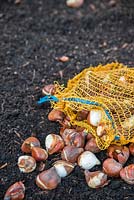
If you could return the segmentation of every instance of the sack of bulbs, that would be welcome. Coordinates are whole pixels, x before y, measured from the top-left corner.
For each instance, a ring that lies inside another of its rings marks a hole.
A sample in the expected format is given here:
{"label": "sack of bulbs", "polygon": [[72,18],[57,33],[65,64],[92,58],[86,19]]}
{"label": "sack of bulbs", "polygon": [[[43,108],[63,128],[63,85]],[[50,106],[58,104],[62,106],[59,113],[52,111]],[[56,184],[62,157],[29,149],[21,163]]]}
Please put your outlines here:
{"label": "sack of bulbs", "polygon": [[[126,165],[126,163],[130,155],[134,155],[134,73],[134,68],[130,68],[119,63],[112,63],[104,66],[100,65],[96,67],[90,67],[84,70],[72,79],[67,82],[67,87],[61,86],[58,83],[47,85],[41,90],[45,96],[38,101],[38,105],[50,100],[53,109],[48,116],[48,120],[60,122],[60,134],[49,134],[45,140],[45,146],[46,150],[41,148],[38,139],[33,137],[27,138],[23,143],[21,148],[24,153],[31,153],[31,164],[30,162],[30,158],[19,158],[18,163],[19,169],[26,173],[35,169],[37,161],[43,161],[47,159],[49,155],[61,152],[61,160],[55,162],[51,168],[40,173],[36,178],[36,183],[42,190],[50,190],[56,188],[61,181],[61,179],[71,173],[76,165],[79,165],[83,170],[84,168],[85,180],[90,188],[99,188],[109,184],[109,177],[120,177],[129,184],[134,184],[134,164]],[[107,158],[102,164],[95,154],[105,149],[106,149]],[[99,171],[89,171],[96,165],[102,165],[101,170]],[[27,169],[27,162],[34,166]],[[19,182],[15,184],[21,184]],[[23,189],[24,194],[24,184]]]}

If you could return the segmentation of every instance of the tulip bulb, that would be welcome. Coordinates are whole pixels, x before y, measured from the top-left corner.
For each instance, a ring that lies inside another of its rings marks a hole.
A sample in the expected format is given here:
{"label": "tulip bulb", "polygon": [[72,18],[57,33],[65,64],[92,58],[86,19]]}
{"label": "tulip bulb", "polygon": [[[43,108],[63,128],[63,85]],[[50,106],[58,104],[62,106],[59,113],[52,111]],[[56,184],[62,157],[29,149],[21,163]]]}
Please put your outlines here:
{"label": "tulip bulb", "polygon": [[36,178],[36,182],[37,186],[44,190],[51,190],[56,188],[61,181],[61,179],[57,173],[55,168],[53,167],[49,169],[40,173]]}
{"label": "tulip bulb", "polygon": [[85,137],[80,133],[75,131],[77,130],[74,129],[65,129],[62,135],[63,141],[64,139],[65,144],[70,146],[70,145],[78,147],[83,147],[85,142]]}
{"label": "tulip bulb", "polygon": [[66,3],[68,7],[77,8],[81,6],[82,6],[82,5],[84,2],[84,0],[67,0]]}
{"label": "tulip bulb", "polygon": [[54,134],[50,134],[46,137],[45,141],[45,145],[48,153],[51,154],[56,153],[60,151],[64,148],[64,144],[63,139],[58,135]]}
{"label": "tulip bulb", "polygon": [[129,148],[130,154],[134,156],[134,143],[131,143],[129,146]]}
{"label": "tulip bulb", "polygon": [[63,134],[65,129],[67,128],[63,126],[64,127],[60,127],[60,133],[59,133],[61,136],[61,138]]}
{"label": "tulip bulb", "polygon": [[134,164],[131,164],[125,167],[126,168],[121,169],[120,174],[120,176],[126,183],[134,185]]}
{"label": "tulip bulb", "polygon": [[72,163],[75,163],[76,162],[78,157],[84,150],[83,148],[80,148],[72,146],[68,146],[64,147],[63,151],[61,153],[61,157],[62,159]]}
{"label": "tulip bulb", "polygon": [[30,156],[24,155],[25,156],[20,156],[18,159],[18,166],[21,172],[25,173],[29,173],[35,170],[36,166],[36,162],[34,158]]}
{"label": "tulip bulb", "polygon": [[96,165],[100,165],[101,163],[98,159],[93,153],[89,151],[86,151],[82,153],[78,158],[78,164],[81,168],[86,169],[90,169],[94,167]]}
{"label": "tulip bulb", "polygon": [[87,135],[86,139],[89,140],[94,137],[91,133],[87,133]]}
{"label": "tulip bulb", "polygon": [[65,114],[61,111],[56,109],[54,109],[49,113],[48,118],[50,121],[64,122],[63,121],[65,117]]}
{"label": "tulip bulb", "polygon": [[80,121],[86,120],[89,112],[86,110],[82,110],[78,112],[77,115],[77,120]]}
{"label": "tulip bulb", "polygon": [[69,162],[61,160],[56,161],[53,165],[55,167],[57,174],[61,177],[65,177],[70,174],[73,170],[75,166],[75,165]]}
{"label": "tulip bulb", "polygon": [[90,140],[88,140],[85,146],[85,150],[87,151],[91,151],[93,153],[97,153],[101,151],[97,145],[95,138],[92,137]]}
{"label": "tulip bulb", "polygon": [[46,165],[45,164],[43,161],[41,161],[38,168],[38,171],[41,172],[44,170]]}
{"label": "tulip bulb", "polygon": [[10,186],[6,192],[5,197],[4,195],[4,200],[23,200],[24,198],[25,192],[25,188],[24,184],[20,181],[18,182],[17,182]]}
{"label": "tulip bulb", "polygon": [[90,172],[87,170],[85,170],[84,175],[85,173],[85,178],[87,183],[90,188],[98,188],[103,187],[107,185],[108,185],[109,181],[107,179],[107,175],[103,172],[100,171]]}
{"label": "tulip bulb", "polygon": [[55,85],[51,84],[44,86],[42,90],[42,94],[45,95],[54,95],[55,91]]}
{"label": "tulip bulb", "polygon": [[112,158],[107,158],[103,163],[103,169],[106,174],[111,177],[118,177],[121,169],[122,169],[122,165],[118,162]]}
{"label": "tulip bulb", "polygon": [[96,131],[97,136],[102,137],[104,134],[105,136],[107,132],[106,131],[106,125],[102,123],[103,124],[99,124]]}
{"label": "tulip bulb", "polygon": [[129,149],[125,146],[112,145],[108,147],[110,148],[107,149],[107,153],[109,157],[113,158],[123,165],[125,164],[129,157]]}
{"label": "tulip bulb", "polygon": [[62,56],[58,58],[59,61],[64,62],[68,62],[69,61],[69,57],[67,56]]}
{"label": "tulip bulb", "polygon": [[39,147],[33,147],[32,150],[32,157],[37,161],[44,161],[48,158],[48,154],[46,150]]}
{"label": "tulip bulb", "polygon": [[70,118],[67,116],[66,116],[63,121],[59,121],[59,123],[63,126],[64,130],[66,128],[70,128],[71,127]]}
{"label": "tulip bulb", "polygon": [[92,109],[88,115],[87,120],[87,122],[91,125],[97,127],[100,123],[102,119],[102,111],[101,110],[93,109],[93,111]]}
{"label": "tulip bulb", "polygon": [[40,143],[38,139],[35,137],[30,137],[26,139],[23,143],[21,147],[22,152],[29,153],[31,153],[33,147],[40,147]]}
{"label": "tulip bulb", "polygon": [[126,120],[122,122],[122,127],[125,129],[130,129],[134,128],[134,116],[133,114],[130,118],[124,119]]}

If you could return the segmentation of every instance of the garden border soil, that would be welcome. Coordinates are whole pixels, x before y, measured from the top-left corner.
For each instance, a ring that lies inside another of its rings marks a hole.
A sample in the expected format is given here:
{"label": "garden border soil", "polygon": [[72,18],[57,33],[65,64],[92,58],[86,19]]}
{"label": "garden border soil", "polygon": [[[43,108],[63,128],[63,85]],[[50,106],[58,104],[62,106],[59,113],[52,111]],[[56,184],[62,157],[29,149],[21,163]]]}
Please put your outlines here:
{"label": "garden border soil", "polygon": [[[129,0],[116,1],[112,3],[108,0],[86,0],[83,6],[77,9],[72,9],[67,7],[64,0],[22,0],[20,4],[16,4],[12,1],[0,0],[0,103],[1,107],[0,122],[0,161],[1,166],[5,164],[7,166],[0,170],[0,199],[3,199],[4,193],[10,185],[17,181],[23,181],[26,187],[26,192],[25,199],[32,200],[70,200],[86,200],[84,199],[100,200],[104,199],[109,200],[129,200],[134,198],[133,186],[127,184],[120,179],[111,179],[111,183],[107,186],[101,189],[89,189],[84,179],[83,170],[78,167],[68,177],[64,178],[59,186],[54,191],[41,191],[35,184],[35,178],[39,171],[39,164],[35,171],[29,174],[21,174],[17,166],[17,160],[19,156],[23,154],[20,149],[23,140],[32,135],[36,136],[41,142],[43,148],[44,146],[44,141],[47,134],[52,133],[59,133],[59,124],[48,121],[47,116],[51,109],[49,103],[39,107],[36,103],[41,96],[41,88],[46,84],[53,83],[55,80],[62,84],[66,84],[69,79],[86,67],[92,65],[94,66],[100,63],[104,64],[114,61],[119,61],[133,68],[134,64],[133,54],[134,50],[134,2]],[[48,169],[54,161],[60,159],[60,154],[50,156],[47,161],[45,168]],[[59,62],[56,58],[63,55],[69,56],[70,60],[65,63]],[[96,155],[103,161],[106,157],[105,151]],[[134,158],[131,156],[127,163],[134,163]],[[93,169],[100,169],[100,166]]]}

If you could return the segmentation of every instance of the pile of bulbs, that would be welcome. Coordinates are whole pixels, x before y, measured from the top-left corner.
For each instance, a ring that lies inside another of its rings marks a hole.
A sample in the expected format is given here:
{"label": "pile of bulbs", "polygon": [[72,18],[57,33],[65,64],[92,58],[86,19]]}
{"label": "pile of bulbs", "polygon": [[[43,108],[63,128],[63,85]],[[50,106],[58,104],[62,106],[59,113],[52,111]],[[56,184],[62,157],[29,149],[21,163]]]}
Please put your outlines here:
{"label": "pile of bulbs", "polygon": [[[96,188],[103,187],[109,184],[110,180],[108,180],[108,177],[120,177],[129,184],[134,184],[134,164],[131,164],[125,167],[124,166],[128,159],[130,155],[134,155],[134,145],[132,142],[128,147],[124,146],[110,145],[107,150],[107,154],[108,158],[102,163],[102,170],[92,172],[88,170],[92,169],[95,165],[101,165],[101,161],[97,158],[95,154],[101,151],[98,147],[95,140],[94,136],[83,129],[79,127],[72,127],[67,116],[59,110],[54,109],[48,114],[48,119],[52,121],[58,121],[62,126],[60,130],[60,135],[54,134],[49,134],[45,139],[45,145],[46,149],[41,148],[40,143],[38,139],[34,137],[30,137],[26,139],[23,143],[21,147],[22,152],[32,155],[23,155],[18,158],[18,166],[21,172],[25,173],[29,173],[36,169],[36,162],[44,162],[48,157],[50,155],[61,152],[61,160],[56,161],[50,169],[42,171],[36,178],[36,182],[37,186],[44,190],[51,190],[56,188],[61,181],[61,179],[67,176],[72,172],[76,165],[80,166],[84,170],[85,178],[86,182],[90,188]],[[19,200],[24,199],[25,192],[25,188],[24,184],[20,181],[10,186],[5,195],[4,200],[10,199],[13,200]],[[99,127],[98,129],[98,135],[102,136],[103,129],[99,125],[101,118],[101,114],[99,110],[93,110],[88,113],[85,111],[81,112],[78,116],[81,121],[86,116],[89,123],[93,126]],[[54,94],[55,90],[53,85],[48,85],[43,88],[43,94],[47,95],[50,94]]]}

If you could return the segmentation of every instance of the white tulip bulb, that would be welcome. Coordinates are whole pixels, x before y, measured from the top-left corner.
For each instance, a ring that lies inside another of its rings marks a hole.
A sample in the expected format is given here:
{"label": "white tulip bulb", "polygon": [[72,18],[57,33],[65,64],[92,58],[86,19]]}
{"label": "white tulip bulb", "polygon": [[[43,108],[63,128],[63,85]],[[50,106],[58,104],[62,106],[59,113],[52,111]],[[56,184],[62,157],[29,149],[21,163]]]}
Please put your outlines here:
{"label": "white tulip bulb", "polygon": [[92,125],[92,126],[96,126],[97,127],[100,123],[102,119],[102,111],[100,110],[95,109],[91,110],[87,118],[88,123]]}
{"label": "white tulip bulb", "polygon": [[86,151],[82,153],[78,158],[78,164],[81,168],[86,169],[90,169],[94,167],[96,165],[100,165],[101,163],[95,155],[94,153],[93,155],[93,153],[89,151]]}

